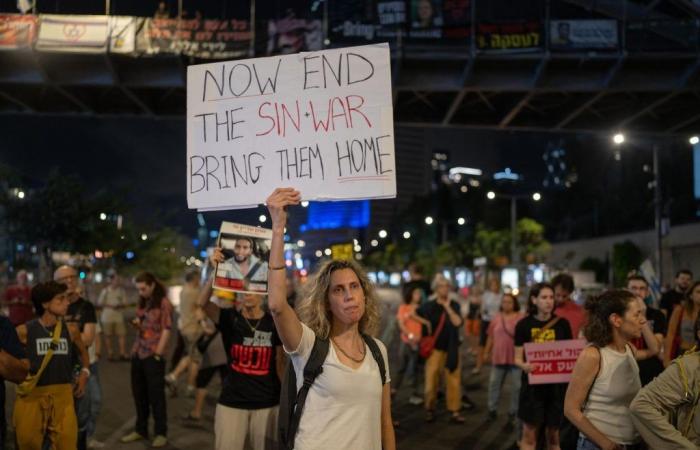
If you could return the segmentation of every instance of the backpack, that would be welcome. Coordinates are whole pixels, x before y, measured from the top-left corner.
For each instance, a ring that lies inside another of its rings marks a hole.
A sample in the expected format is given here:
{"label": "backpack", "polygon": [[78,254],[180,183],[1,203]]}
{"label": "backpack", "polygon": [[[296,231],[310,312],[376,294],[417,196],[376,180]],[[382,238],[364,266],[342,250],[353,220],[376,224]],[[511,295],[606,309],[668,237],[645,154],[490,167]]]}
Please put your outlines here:
{"label": "backpack", "polygon": [[[278,423],[280,450],[292,450],[308,392],[315,380],[323,372],[323,367],[329,348],[329,340],[316,337],[309,358],[303,369],[304,382],[297,393],[296,374],[292,362],[288,360],[285,376],[281,386]],[[379,368],[382,386],[386,383],[386,367],[379,347],[371,336],[360,334],[370,350]]]}

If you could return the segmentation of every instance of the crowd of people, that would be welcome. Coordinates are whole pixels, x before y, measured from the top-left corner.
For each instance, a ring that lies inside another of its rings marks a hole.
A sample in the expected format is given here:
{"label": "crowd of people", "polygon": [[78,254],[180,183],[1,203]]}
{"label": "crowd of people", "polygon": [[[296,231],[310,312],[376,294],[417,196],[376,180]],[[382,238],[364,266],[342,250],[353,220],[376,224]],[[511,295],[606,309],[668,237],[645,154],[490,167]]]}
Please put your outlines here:
{"label": "crowd of people", "polygon": [[[121,278],[114,272],[94,304],[86,299],[76,269],[64,265],[56,269],[52,279],[29,286],[26,272],[17,272],[17,283],[6,290],[3,300],[8,316],[0,316],[0,377],[17,385],[12,421],[18,450],[104,448],[95,438],[102,397],[98,368],[101,349],[110,361],[128,361],[136,420],[134,429],[120,439],[124,443],[150,439],[151,447],[165,447],[168,442],[167,394],[177,395],[180,376],[185,375],[186,395],[194,397],[194,406],[182,420],[200,423],[210,382],[219,373],[221,386],[214,415],[214,447],[218,449],[395,449],[396,441],[392,404],[406,388],[410,405],[422,406],[427,424],[438,420],[438,405],[444,404],[449,422],[459,426],[468,421],[463,412],[475,406],[464,393],[464,382],[489,367],[486,408],[489,420],[497,420],[503,389],[508,386],[507,422],[517,436],[516,447],[523,449],[692,449],[700,445],[700,414],[694,413],[700,399],[700,354],[693,351],[700,338],[700,282],[693,283],[690,271],[678,271],[674,288],[663,294],[657,310],[647,279],[632,273],[624,285],[577,303],[573,277],[563,272],[547,283],[535,283],[525,297],[501,288],[496,278],[485,280],[485,290],[473,288],[467,297],[460,296],[446,277],[438,275],[428,282],[421,268],[413,264],[394,318],[398,357],[389,358],[391,343],[377,339],[381,315],[378,296],[364,269],[354,261],[330,260],[321,264],[299,293],[288,277],[284,257],[284,233],[289,207],[301,203],[300,193],[292,189],[276,189],[266,201],[272,221],[272,240],[267,268],[268,295],[249,291],[232,297],[213,288],[214,269],[204,281],[200,272],[187,273],[178,303],[179,319],[161,281],[147,271],[132,278],[137,293],[133,345],[127,350],[124,309],[131,305]],[[586,341],[567,383],[536,383],[530,375],[538,371],[538,362],[528,360],[527,345],[579,339]],[[166,365],[175,335],[180,343],[179,359],[168,373]],[[227,260],[224,252],[217,247],[210,258],[212,267]],[[465,374],[466,358],[473,359],[474,369]],[[6,421],[2,407],[2,438],[5,443]]]}

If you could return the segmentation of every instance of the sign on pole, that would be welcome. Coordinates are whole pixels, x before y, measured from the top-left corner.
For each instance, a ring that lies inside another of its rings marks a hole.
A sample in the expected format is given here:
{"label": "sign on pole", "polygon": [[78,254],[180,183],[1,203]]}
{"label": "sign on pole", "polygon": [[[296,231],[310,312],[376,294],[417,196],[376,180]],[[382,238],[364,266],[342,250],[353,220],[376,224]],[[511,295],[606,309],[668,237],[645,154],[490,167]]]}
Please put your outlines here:
{"label": "sign on pole", "polygon": [[342,200],[396,197],[396,172],[394,154],[393,115],[389,48],[387,43],[287,55],[189,66],[187,81],[187,192],[189,208],[203,210],[246,208],[262,203],[275,187],[294,187],[301,191],[304,200]]}
{"label": "sign on pole", "polygon": [[571,375],[577,359],[580,353],[586,345],[586,341],[582,339],[566,340],[538,343],[524,343],[524,349],[527,362],[533,365],[534,370],[528,374],[528,379],[530,384],[542,384],[567,383],[571,380]]}

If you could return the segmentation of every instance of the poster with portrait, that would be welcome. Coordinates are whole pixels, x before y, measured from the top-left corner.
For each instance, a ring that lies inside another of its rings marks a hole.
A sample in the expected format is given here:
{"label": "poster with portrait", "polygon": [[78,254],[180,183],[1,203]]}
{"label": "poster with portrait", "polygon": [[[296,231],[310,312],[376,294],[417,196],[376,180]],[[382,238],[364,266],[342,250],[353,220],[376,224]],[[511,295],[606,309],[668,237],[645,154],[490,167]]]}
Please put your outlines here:
{"label": "poster with portrait", "polygon": [[272,234],[272,230],[259,227],[227,222],[222,222],[218,239],[218,245],[222,250],[225,260],[217,265],[213,285],[214,289],[246,293],[267,294],[268,264]]}

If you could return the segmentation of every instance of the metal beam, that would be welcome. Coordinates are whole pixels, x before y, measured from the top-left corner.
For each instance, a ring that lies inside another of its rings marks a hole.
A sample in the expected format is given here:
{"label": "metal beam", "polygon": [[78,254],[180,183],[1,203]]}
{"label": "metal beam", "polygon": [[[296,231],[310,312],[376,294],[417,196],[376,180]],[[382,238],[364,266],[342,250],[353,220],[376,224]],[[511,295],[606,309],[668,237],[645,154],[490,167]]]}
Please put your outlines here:
{"label": "metal beam", "polygon": [[523,96],[519,102],[512,108],[500,122],[498,127],[502,129],[506,127],[520,112],[524,108],[534,95],[533,92],[529,92]]}
{"label": "metal beam", "polygon": [[34,112],[34,108],[31,107],[31,106],[24,102],[18,99],[14,96],[2,91],[0,91],[0,97],[1,97],[14,104],[22,108],[24,111],[29,112]]}
{"label": "metal beam", "polygon": [[554,130],[561,130],[565,126],[576,118],[587,109],[590,107],[603,97],[607,93],[604,91],[600,91],[588,100],[581,105],[559,122],[554,128]]}
{"label": "metal beam", "polygon": [[442,124],[444,126],[448,125],[461,104],[467,92],[465,89],[462,89],[455,97],[452,102],[447,111],[443,119]]}
{"label": "metal beam", "polygon": [[36,51],[32,51],[32,58],[45,84],[49,87],[53,88],[71,102],[80,108],[82,112],[93,113],[95,112],[86,104],[52,80],[51,80],[38,57]]}
{"label": "metal beam", "polygon": [[696,114],[685,120],[667,129],[666,132],[670,133],[674,133],[691,124],[697,121],[700,121],[700,114]]}
{"label": "metal beam", "polygon": [[638,118],[648,113],[664,103],[665,103],[680,94],[676,91],[677,92],[672,92],[656,100],[627,118],[620,122],[616,127],[616,129],[622,129],[627,125],[631,123]]}

